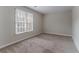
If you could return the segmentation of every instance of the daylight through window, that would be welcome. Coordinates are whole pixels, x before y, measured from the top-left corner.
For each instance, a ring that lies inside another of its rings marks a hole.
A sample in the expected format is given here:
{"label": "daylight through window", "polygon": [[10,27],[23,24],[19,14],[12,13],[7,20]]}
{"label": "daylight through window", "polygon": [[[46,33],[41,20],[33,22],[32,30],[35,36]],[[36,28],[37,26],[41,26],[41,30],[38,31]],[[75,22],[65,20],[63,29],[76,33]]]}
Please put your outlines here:
{"label": "daylight through window", "polygon": [[16,34],[17,34],[28,32],[33,31],[33,14],[22,10],[16,9],[15,22],[16,20]]}

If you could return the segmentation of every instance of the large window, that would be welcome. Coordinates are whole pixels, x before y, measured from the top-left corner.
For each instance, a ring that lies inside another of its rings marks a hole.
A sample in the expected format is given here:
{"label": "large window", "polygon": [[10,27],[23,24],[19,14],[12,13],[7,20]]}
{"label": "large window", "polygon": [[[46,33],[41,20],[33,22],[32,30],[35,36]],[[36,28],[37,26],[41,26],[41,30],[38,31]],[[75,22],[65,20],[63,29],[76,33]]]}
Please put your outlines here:
{"label": "large window", "polygon": [[33,31],[33,14],[19,9],[16,9],[15,22],[16,20],[16,27],[15,31],[16,29],[16,34],[18,34],[28,32]]}

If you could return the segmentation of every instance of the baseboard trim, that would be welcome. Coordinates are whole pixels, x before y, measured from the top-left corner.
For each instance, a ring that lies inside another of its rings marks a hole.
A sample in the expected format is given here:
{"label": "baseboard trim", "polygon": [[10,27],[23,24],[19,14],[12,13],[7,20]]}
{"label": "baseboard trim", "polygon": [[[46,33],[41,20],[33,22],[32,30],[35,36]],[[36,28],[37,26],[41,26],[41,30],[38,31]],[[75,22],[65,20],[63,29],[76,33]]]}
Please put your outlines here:
{"label": "baseboard trim", "polygon": [[0,49],[2,49],[9,46],[20,42],[24,40],[32,38],[41,34],[40,32],[39,34],[37,34],[27,38],[18,40],[16,41],[14,41],[10,43],[0,46]]}
{"label": "baseboard trim", "polygon": [[[67,36],[72,37],[72,35],[64,34],[53,33],[53,34],[58,35]],[[45,34],[50,34],[53,35],[51,33],[47,33]]]}

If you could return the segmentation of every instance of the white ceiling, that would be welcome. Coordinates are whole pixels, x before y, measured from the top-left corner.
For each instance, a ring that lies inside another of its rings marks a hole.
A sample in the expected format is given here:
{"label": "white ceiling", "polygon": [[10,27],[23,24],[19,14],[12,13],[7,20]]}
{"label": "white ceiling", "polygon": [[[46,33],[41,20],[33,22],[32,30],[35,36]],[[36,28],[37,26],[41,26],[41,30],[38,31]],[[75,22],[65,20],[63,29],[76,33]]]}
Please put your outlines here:
{"label": "white ceiling", "polygon": [[59,12],[64,12],[72,10],[73,7],[71,6],[27,6],[30,8],[43,14],[46,14]]}

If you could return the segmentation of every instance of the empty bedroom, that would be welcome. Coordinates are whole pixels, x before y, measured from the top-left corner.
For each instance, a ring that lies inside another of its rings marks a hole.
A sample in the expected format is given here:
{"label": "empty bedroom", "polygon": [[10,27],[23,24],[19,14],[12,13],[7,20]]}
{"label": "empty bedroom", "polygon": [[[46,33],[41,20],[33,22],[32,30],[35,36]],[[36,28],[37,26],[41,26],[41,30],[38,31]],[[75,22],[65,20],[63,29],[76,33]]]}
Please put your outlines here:
{"label": "empty bedroom", "polygon": [[79,23],[79,16],[78,18],[79,12],[79,7],[69,6],[0,6],[0,53],[78,53],[79,51],[79,27],[78,29]]}

